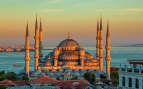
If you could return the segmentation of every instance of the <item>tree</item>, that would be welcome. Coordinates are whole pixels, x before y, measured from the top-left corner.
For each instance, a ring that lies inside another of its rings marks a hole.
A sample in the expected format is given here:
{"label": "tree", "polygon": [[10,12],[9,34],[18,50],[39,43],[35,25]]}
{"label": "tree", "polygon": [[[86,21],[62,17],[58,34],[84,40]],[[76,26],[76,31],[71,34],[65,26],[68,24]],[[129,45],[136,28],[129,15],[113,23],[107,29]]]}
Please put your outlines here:
{"label": "tree", "polygon": [[23,75],[22,80],[29,80],[28,75],[26,74],[24,74],[24,77]]}
{"label": "tree", "polygon": [[92,83],[96,80],[96,75],[90,72],[86,72],[84,75],[84,79],[88,80],[91,84]]}
{"label": "tree", "polygon": [[104,81],[105,83],[106,79],[106,75],[105,74],[101,74],[100,77],[101,81]]}
{"label": "tree", "polygon": [[78,77],[76,76],[72,78],[70,79],[72,80],[78,80]]}
{"label": "tree", "polygon": [[111,71],[111,75],[110,73],[111,79],[114,85],[118,85],[119,83],[119,76],[118,71]]}
{"label": "tree", "polygon": [[14,81],[18,79],[17,75],[15,74],[17,73],[12,72],[8,72],[6,75],[8,80],[13,80]]}
{"label": "tree", "polygon": [[3,71],[1,71],[0,74],[0,81],[7,79],[6,78],[5,72]]}
{"label": "tree", "polygon": [[2,85],[0,85],[0,89],[6,89],[6,86]]}

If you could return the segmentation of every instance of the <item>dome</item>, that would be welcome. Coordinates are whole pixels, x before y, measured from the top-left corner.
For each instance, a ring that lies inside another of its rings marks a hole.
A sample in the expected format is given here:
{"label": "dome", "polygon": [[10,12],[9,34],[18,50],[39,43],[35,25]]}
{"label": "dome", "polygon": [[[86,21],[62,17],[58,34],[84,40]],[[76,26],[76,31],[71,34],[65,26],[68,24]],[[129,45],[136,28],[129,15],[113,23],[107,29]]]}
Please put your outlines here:
{"label": "dome", "polygon": [[59,47],[79,47],[79,45],[75,40],[71,39],[66,39],[62,41],[58,46]]}

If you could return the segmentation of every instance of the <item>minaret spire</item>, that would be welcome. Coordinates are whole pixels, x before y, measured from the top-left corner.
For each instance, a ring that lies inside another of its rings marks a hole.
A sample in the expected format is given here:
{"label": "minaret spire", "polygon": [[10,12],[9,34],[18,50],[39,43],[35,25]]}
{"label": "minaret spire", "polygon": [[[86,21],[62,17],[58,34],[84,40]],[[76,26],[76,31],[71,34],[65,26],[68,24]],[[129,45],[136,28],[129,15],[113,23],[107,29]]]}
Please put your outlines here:
{"label": "minaret spire", "polygon": [[30,41],[29,43],[29,36],[28,23],[27,24],[26,31],[25,44],[25,72],[29,77],[29,63],[30,59],[29,50],[30,46],[29,48]]}
{"label": "minaret spire", "polygon": [[109,27],[109,23],[108,21],[107,26],[106,39],[106,71],[108,79],[109,81],[110,79],[110,59],[111,61],[110,52],[110,47],[111,49],[110,40],[110,34]]}
{"label": "minaret spire", "polygon": [[41,63],[43,55],[42,52],[43,47],[42,43],[43,39],[42,37],[43,37],[42,33],[43,29],[42,28],[42,23],[40,18],[40,22],[39,33],[39,60]]}
{"label": "minaret spire", "polygon": [[102,30],[103,30],[102,25],[102,16],[100,19],[100,38],[99,36],[100,40],[99,43],[100,41],[99,46],[99,54],[100,66],[100,70],[102,73],[103,69],[103,43]]}
{"label": "minaret spire", "polygon": [[35,28],[35,71],[39,70],[38,69],[39,61],[39,33],[38,24],[37,17],[36,15]]}
{"label": "minaret spire", "polygon": [[99,44],[100,38],[99,40],[100,31],[99,26],[99,22],[97,20],[97,34],[96,41],[97,39],[96,46],[96,58],[99,62]]}

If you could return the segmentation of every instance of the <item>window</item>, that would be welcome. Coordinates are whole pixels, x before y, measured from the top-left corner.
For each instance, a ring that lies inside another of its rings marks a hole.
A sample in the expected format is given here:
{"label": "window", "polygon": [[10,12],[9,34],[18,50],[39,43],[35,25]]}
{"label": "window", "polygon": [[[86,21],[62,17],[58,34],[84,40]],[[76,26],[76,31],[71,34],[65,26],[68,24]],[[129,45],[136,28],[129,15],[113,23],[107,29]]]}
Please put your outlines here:
{"label": "window", "polygon": [[139,88],[139,81],[140,80],[136,79],[135,84],[136,88]]}
{"label": "window", "polygon": [[125,86],[125,77],[122,77],[122,86]]}
{"label": "window", "polygon": [[131,89],[132,85],[132,78],[128,78],[129,82],[129,86]]}

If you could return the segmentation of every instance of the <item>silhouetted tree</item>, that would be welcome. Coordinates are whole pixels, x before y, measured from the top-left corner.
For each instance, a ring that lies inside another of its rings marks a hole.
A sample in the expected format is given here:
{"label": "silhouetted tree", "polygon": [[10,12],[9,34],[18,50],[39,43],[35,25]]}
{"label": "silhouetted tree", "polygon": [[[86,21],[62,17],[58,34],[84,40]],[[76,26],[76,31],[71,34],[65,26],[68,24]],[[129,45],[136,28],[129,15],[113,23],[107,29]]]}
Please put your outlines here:
{"label": "silhouetted tree", "polygon": [[72,78],[70,79],[72,80],[78,80],[78,77],[76,76]]}
{"label": "silhouetted tree", "polygon": [[91,83],[93,83],[96,79],[96,75],[95,74],[90,72],[86,72],[84,75],[84,78],[87,80]]}
{"label": "silhouetted tree", "polygon": [[119,83],[119,79],[118,68],[112,68],[111,70],[110,77],[111,75],[111,79],[114,85],[118,85]]}

